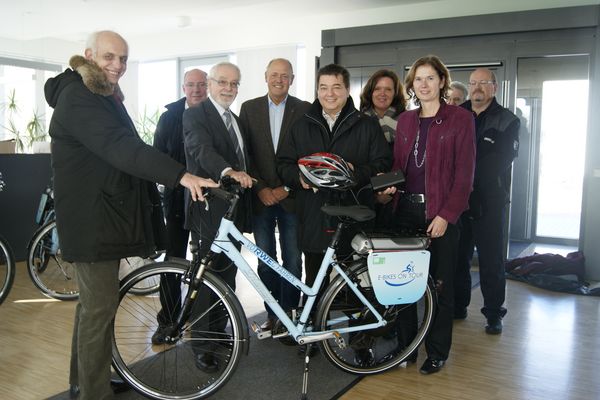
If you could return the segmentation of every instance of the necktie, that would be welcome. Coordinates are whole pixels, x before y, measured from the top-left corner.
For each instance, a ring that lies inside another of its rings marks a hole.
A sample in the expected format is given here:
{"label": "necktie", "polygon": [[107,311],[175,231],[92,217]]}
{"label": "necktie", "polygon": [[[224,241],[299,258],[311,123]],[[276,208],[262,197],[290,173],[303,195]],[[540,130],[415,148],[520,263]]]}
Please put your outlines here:
{"label": "necktie", "polygon": [[245,170],[245,165],[243,153],[240,146],[235,130],[232,123],[232,116],[230,111],[226,110],[223,115],[224,115],[226,127],[233,143],[235,147],[235,151],[238,159],[240,163],[242,170]]}

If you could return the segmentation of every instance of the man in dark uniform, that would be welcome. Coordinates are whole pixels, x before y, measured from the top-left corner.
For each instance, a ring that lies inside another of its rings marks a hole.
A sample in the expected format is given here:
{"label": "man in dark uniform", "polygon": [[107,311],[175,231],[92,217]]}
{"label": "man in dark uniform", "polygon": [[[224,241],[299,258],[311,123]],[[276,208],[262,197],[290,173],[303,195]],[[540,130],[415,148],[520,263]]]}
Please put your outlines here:
{"label": "man in dark uniform", "polygon": [[484,301],[484,305],[481,311],[487,319],[485,330],[487,334],[500,334],[503,328],[502,319],[508,310],[504,307],[506,286],[504,265],[505,259],[504,248],[505,215],[510,196],[511,174],[511,165],[518,153],[520,120],[513,113],[498,104],[495,98],[497,83],[494,73],[487,69],[476,69],[470,76],[469,87],[469,100],[462,106],[474,113],[476,124],[476,133],[477,149],[474,185],[469,202],[470,209],[461,216],[461,233],[455,282],[455,318],[460,319],[466,318],[466,309],[470,302],[471,290],[470,263],[476,246],[479,264],[480,284]]}

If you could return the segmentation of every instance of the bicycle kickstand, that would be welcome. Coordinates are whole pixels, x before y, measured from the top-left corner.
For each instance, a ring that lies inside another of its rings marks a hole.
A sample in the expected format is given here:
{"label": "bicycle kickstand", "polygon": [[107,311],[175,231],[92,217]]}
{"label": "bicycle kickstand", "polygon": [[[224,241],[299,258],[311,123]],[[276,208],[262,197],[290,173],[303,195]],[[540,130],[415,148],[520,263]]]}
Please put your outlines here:
{"label": "bicycle kickstand", "polygon": [[309,366],[310,356],[312,349],[313,343],[308,343],[306,346],[305,361],[304,365],[303,378],[302,387],[301,400],[308,400],[307,392],[308,388],[308,378]]}

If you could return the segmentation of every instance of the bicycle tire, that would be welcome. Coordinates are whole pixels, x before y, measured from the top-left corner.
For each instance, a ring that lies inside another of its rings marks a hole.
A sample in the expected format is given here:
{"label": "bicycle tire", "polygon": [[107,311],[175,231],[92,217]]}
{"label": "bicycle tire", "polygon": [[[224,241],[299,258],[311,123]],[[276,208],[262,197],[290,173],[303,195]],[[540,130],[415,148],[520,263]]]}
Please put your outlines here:
{"label": "bicycle tire", "polygon": [[13,251],[6,240],[0,235],[0,305],[6,299],[13,285],[15,273],[15,260]]}
{"label": "bicycle tire", "polygon": [[[134,271],[148,264],[155,262],[152,258],[133,257],[123,258],[120,262],[119,277],[120,280]],[[147,295],[158,292],[160,283],[160,279],[157,277],[153,278],[149,278],[140,282],[131,289],[132,293],[139,295]]]}
{"label": "bicycle tire", "polygon": [[27,268],[30,277],[35,286],[44,294],[52,298],[63,300],[76,300],[79,294],[78,285],[76,277],[76,270],[74,264],[63,260],[58,243],[58,237],[56,233],[56,223],[54,219],[44,224],[35,232],[31,241],[28,247]]}
{"label": "bicycle tire", "polygon": [[[416,303],[406,305],[384,306],[377,302],[368,273],[366,259],[361,259],[350,265],[346,272],[350,279],[375,308],[389,323],[384,327],[363,331],[341,334],[346,346],[342,348],[333,338],[319,342],[321,353],[335,366],[346,372],[363,375],[383,372],[398,365],[416,353],[419,346],[425,338],[431,326],[436,306],[436,295],[430,280],[422,298]],[[318,330],[334,330],[352,326],[375,322],[373,315],[350,288],[347,283],[341,276],[337,276],[326,289],[319,304],[316,322]],[[402,320],[412,320],[412,324],[402,324]],[[406,334],[407,326],[411,326],[411,332]]]}
{"label": "bicycle tire", "polygon": [[[147,265],[133,272],[121,281],[119,306],[114,320],[112,340],[113,348],[113,368],[134,390],[151,399],[169,400],[174,399],[187,400],[204,398],[212,394],[225,384],[235,370],[242,353],[247,353],[248,337],[248,327],[244,312],[232,289],[219,278],[208,271],[204,273],[202,283],[196,300],[209,293],[212,297],[210,309],[217,310],[223,313],[225,332],[208,332],[207,325],[201,326],[211,313],[200,310],[192,311],[190,320],[185,323],[180,332],[176,332],[172,341],[167,344],[153,345],[151,339],[152,335],[158,327],[157,316],[162,308],[158,294],[141,296],[131,293],[131,288],[142,280],[168,273],[176,275],[182,284],[179,299],[175,304],[180,304],[188,289],[187,266],[177,263],[166,261]],[[213,373],[204,373],[195,366],[196,357],[192,343],[202,343],[203,338],[205,343],[212,343],[210,349],[218,360],[219,370]],[[163,316],[178,314],[178,310],[163,310]]]}

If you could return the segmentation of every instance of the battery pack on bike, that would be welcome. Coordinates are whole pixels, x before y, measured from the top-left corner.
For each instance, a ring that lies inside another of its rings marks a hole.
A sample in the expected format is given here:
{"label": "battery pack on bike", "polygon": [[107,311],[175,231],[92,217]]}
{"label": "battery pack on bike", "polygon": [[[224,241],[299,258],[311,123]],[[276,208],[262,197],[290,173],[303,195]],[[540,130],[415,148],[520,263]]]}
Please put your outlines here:
{"label": "battery pack on bike", "polygon": [[429,239],[425,237],[412,237],[392,236],[388,234],[371,234],[359,233],[352,239],[352,247],[359,254],[368,254],[367,258],[368,272],[377,301],[382,305],[413,304],[422,297],[426,289],[429,275],[429,268],[430,252],[426,250],[429,245]]}

